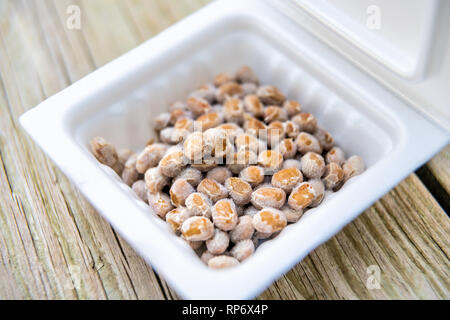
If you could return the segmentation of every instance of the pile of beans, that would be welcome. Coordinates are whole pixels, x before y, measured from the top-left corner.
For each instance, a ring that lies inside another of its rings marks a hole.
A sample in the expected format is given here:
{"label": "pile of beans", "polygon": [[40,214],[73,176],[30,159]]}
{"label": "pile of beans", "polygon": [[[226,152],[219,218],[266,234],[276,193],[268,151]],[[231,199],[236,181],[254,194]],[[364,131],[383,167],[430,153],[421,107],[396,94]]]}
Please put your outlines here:
{"label": "pile of beans", "polygon": [[98,161],[112,168],[135,192],[141,199],[149,204],[152,212],[166,221],[172,231],[183,238],[209,267],[217,269],[237,265],[252,255],[262,240],[272,239],[284,229],[288,223],[296,223],[307,209],[318,206],[329,192],[338,191],[347,180],[362,173],[366,167],[360,156],[346,157],[342,149],[334,145],[334,140],[330,133],[318,126],[318,121],[311,113],[305,112],[297,101],[286,100],[284,94],[274,86],[260,84],[254,72],[249,67],[243,66],[233,76],[225,72],[217,75],[212,83],[206,84],[190,94],[186,101],[177,101],[170,106],[168,112],[157,115],[154,125],[158,138],[150,141],[143,151],[138,153],[128,150],[118,150],[103,138],[97,137],[91,141],[91,149]]}

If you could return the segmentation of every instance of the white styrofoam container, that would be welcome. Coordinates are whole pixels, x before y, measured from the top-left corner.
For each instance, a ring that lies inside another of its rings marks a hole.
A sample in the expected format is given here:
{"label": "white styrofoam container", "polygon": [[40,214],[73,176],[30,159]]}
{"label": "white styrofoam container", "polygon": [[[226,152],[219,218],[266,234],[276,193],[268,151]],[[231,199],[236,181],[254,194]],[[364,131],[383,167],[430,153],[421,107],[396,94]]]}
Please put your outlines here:
{"label": "white styrofoam container", "polygon": [[[293,0],[306,11],[347,39],[362,50],[401,77],[410,80],[419,80],[424,77],[427,59],[433,38],[433,31],[438,20],[436,19],[439,7],[439,0],[395,0],[341,0],[337,1],[329,0]],[[367,24],[374,23],[373,18],[379,19],[376,31]],[[409,36],[404,36],[406,31]]]}
{"label": "white styrofoam container", "polygon": [[[309,33],[263,1],[218,1],[199,11],[128,53],[96,71],[27,112],[20,119],[23,127],[80,190],[99,212],[168,282],[184,298],[213,299],[230,299],[253,298],[291,268],[316,247],[331,237],[415,169],[449,142],[449,133],[426,118]],[[237,267],[220,271],[208,269],[185,243],[171,233],[165,223],[151,213],[149,207],[137,199],[129,187],[123,184],[111,169],[99,164],[91,154],[88,145],[88,140],[97,135],[103,136],[119,147],[132,147],[137,151],[144,145],[152,131],[152,118],[167,108],[169,102],[184,98],[193,89],[210,80],[218,72],[234,70],[244,64],[251,66],[263,82],[277,85],[290,99],[298,99],[306,109],[317,116],[320,124],[331,132],[340,146],[349,154],[360,154],[369,168],[362,175],[350,180],[338,193],[330,195],[319,207],[308,211],[298,223],[289,226],[275,239],[262,245],[252,257]]]}
{"label": "white styrofoam container", "polygon": [[[450,131],[450,91],[448,87],[450,76],[450,1],[440,0],[338,0],[265,0],[323,42],[350,61],[404,100],[412,107],[420,111],[446,129]],[[379,24],[377,29],[370,28],[375,10]]]}

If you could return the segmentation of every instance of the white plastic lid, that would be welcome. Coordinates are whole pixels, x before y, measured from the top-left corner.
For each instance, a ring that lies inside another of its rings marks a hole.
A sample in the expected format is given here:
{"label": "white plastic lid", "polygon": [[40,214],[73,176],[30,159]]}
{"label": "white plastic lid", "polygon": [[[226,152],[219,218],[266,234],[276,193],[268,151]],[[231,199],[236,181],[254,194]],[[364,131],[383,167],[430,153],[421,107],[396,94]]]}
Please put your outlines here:
{"label": "white plastic lid", "polygon": [[416,108],[426,114],[448,130],[450,129],[450,1],[432,0],[338,0],[267,0],[271,5],[275,6],[296,22],[373,76]]}

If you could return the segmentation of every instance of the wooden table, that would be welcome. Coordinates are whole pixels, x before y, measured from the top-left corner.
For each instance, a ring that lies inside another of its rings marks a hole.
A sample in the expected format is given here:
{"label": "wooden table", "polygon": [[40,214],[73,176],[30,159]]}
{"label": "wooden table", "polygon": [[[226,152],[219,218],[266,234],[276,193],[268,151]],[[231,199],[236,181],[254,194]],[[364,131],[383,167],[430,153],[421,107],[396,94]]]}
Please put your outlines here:
{"label": "wooden table", "polygon": [[[93,209],[65,177],[20,128],[17,118],[25,111],[121,54],[126,52],[188,14],[206,4],[206,0],[3,0],[0,6],[0,299],[173,299],[177,296],[166,284]],[[416,173],[412,174],[333,238],[313,252],[259,297],[268,299],[450,299],[449,254],[450,223],[445,211],[449,209],[450,171],[450,146],[444,150]],[[73,3],[81,8],[81,29],[70,30],[66,27],[67,9]],[[379,290],[373,280],[378,267],[381,273]]]}

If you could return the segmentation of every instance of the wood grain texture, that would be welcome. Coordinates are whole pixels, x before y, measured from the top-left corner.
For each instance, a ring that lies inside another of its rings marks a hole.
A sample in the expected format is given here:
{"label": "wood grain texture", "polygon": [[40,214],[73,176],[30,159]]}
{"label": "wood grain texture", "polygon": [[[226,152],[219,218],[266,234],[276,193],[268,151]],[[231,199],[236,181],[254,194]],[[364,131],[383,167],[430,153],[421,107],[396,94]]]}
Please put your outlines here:
{"label": "wood grain texture", "polygon": [[[94,210],[59,170],[24,133],[18,123],[18,117],[27,110],[85,75],[132,48],[208,2],[201,0],[164,1],[160,0],[0,0],[0,299],[173,299],[178,297],[167,285]],[[337,235],[314,251],[293,269],[271,286],[260,298],[271,299],[395,299],[399,298],[450,299],[448,235],[450,231],[448,217],[416,175],[412,174]],[[449,172],[449,151],[448,147],[427,165],[448,193],[450,183]],[[82,13],[82,26],[80,30],[66,29],[67,7],[72,4],[79,5]],[[381,288],[369,290],[366,286],[369,266],[378,266],[381,271]]]}
{"label": "wood grain texture", "polygon": [[440,184],[443,187],[447,194],[450,194],[450,145],[447,145],[442,151],[427,163],[427,166],[433,175]]}

